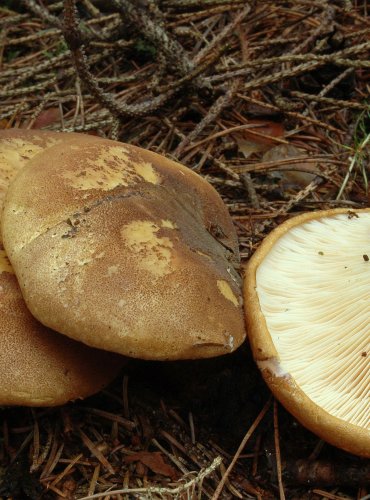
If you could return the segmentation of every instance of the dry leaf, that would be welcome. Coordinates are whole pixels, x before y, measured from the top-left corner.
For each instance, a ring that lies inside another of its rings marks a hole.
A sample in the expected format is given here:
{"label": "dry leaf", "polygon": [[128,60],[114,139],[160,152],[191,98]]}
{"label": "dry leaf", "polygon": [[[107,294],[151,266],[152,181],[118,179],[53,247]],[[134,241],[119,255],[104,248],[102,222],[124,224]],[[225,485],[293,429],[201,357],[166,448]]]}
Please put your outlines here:
{"label": "dry leaf", "polygon": [[179,477],[179,473],[171,466],[165,462],[161,452],[148,452],[142,451],[125,457],[124,459],[126,463],[130,463],[134,462],[139,461],[148,467],[152,472],[160,474],[175,480]]}
{"label": "dry leaf", "polygon": [[60,119],[60,111],[58,107],[52,107],[43,111],[39,114],[35,120],[32,125],[32,129],[37,129],[44,128],[59,121]]}
{"label": "dry leaf", "polygon": [[248,124],[255,126],[250,129],[243,130],[243,134],[248,137],[252,140],[270,145],[275,144],[272,138],[279,138],[283,137],[285,131],[282,123],[268,120],[261,120],[256,119],[252,120],[248,120]]}
{"label": "dry leaf", "polygon": [[247,158],[254,153],[268,150],[277,143],[273,139],[274,137],[281,138],[284,134],[284,126],[280,123],[267,120],[256,120],[258,119],[248,121],[248,125],[255,125],[250,128],[246,129],[234,134],[234,137],[238,145],[239,151]]}
{"label": "dry leaf", "polygon": [[[265,152],[262,159],[263,162],[277,162],[291,158],[297,158],[302,157],[302,161],[297,163],[296,161],[290,165],[289,163],[284,163],[284,170],[278,172],[273,174],[275,177],[279,177],[281,186],[284,190],[293,189],[300,189],[305,187],[315,178],[315,174],[298,170],[301,169],[315,170],[318,165],[311,162],[305,162],[304,157],[308,156],[305,151],[293,145],[287,145],[283,144],[274,147]],[[287,170],[290,167],[295,170]]]}

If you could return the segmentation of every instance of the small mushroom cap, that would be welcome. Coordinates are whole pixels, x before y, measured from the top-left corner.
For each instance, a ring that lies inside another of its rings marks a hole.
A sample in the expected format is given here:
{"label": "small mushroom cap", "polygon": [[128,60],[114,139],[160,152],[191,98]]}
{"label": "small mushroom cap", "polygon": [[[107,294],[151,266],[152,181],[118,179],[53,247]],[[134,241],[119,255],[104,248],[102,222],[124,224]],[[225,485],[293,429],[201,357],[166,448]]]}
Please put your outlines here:
{"label": "small mushroom cap", "polygon": [[10,264],[6,260],[5,253],[0,244],[0,337],[1,341],[0,360],[0,405],[51,406],[60,405],[73,400],[86,397],[99,391],[117,375],[123,364],[123,357],[91,348],[55,332],[39,323],[28,310],[25,304],[15,276],[12,272]]}
{"label": "small mushroom cap", "polygon": [[189,359],[215,356],[231,352],[245,340],[245,332],[239,276],[235,268],[239,261],[236,233],[224,204],[214,189],[202,178],[188,169],[154,153],[121,143],[84,135],[74,138],[68,137],[68,147],[63,141],[30,160],[14,181],[8,193],[4,207],[3,230],[4,244],[16,272],[28,307],[42,323],[64,334],[89,345],[144,359]]}
{"label": "small mushroom cap", "polygon": [[[1,341],[0,360],[0,405],[53,406],[63,404],[69,401],[88,396],[100,390],[116,376],[123,365],[124,359],[120,356],[90,348],[55,332],[40,324],[29,312],[24,301],[13,270],[0,240],[0,337]],[[1,133],[0,146],[0,210],[7,185],[27,160],[55,142],[54,134],[47,138],[34,132],[10,131]]]}
{"label": "small mushroom cap", "polygon": [[360,456],[370,457],[370,261],[370,209],[352,211],[338,209],[305,214],[291,219],[276,228],[264,241],[245,267],[244,293],[246,317],[249,338],[255,360],[272,392],[301,423],[329,443]]}

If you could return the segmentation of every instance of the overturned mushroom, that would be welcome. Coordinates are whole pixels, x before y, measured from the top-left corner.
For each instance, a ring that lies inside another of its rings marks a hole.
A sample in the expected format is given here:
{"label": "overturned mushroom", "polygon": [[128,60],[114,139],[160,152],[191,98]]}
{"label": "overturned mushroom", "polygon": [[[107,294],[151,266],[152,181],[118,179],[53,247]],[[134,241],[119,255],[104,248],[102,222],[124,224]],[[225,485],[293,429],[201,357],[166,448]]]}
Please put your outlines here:
{"label": "overturned mushroom", "polygon": [[276,396],[301,423],[330,443],[358,455],[370,456],[370,264],[370,208],[353,212],[346,210],[332,210],[307,214],[293,218],[275,229],[265,240],[246,266],[244,292],[246,316],[250,341],[255,359],[266,381]]}
{"label": "overturned mushroom", "polygon": [[144,359],[187,359],[211,357],[231,352],[239,346],[245,337],[239,276],[236,270],[239,260],[237,239],[229,214],[217,193],[205,180],[185,167],[156,154],[125,144],[84,135],[72,136],[61,134],[62,141],[30,160],[11,185],[5,203],[3,217],[3,234],[5,247],[17,274],[24,297],[32,313],[44,324],[64,334],[89,345]]}
{"label": "overturned mushroom", "polygon": [[[29,312],[24,302],[15,276],[0,239],[0,377],[1,381],[0,394],[0,405],[50,406],[57,405],[93,394],[101,389],[117,375],[123,363],[122,357],[93,349],[65,337],[43,326]],[[34,132],[21,132],[13,131],[0,136],[0,209],[5,191],[10,180],[29,158],[39,153],[57,142],[53,133],[47,138]]]}

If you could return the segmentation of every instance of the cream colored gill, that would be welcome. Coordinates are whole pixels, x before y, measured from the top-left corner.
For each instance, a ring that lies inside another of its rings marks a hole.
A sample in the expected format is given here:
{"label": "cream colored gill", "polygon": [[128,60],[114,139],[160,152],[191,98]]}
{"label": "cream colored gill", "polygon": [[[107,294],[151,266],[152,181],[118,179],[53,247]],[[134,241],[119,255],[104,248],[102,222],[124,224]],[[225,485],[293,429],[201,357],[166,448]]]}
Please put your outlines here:
{"label": "cream colored gill", "polygon": [[256,276],[258,298],[273,342],[279,355],[282,371],[289,373],[310,399],[329,413],[348,422],[370,429],[370,213],[365,212],[351,218],[344,214],[313,220],[292,228],[278,240],[258,268]]}

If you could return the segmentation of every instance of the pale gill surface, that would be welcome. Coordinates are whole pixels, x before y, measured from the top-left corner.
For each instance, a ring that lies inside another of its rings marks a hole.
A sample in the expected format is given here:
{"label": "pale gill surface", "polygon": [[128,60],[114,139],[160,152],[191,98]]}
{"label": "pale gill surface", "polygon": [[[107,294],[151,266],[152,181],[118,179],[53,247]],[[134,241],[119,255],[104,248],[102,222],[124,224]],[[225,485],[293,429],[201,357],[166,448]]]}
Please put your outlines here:
{"label": "pale gill surface", "polygon": [[363,427],[370,428],[370,261],[365,260],[370,256],[370,213],[362,213],[357,217],[349,218],[347,213],[310,221],[293,228],[278,240],[257,270],[257,290],[262,311],[266,318],[267,325],[285,371],[289,373],[310,399],[334,416]]}

